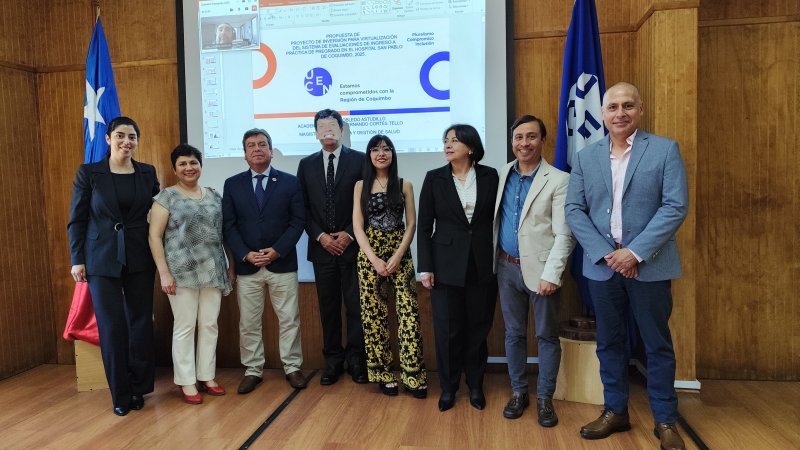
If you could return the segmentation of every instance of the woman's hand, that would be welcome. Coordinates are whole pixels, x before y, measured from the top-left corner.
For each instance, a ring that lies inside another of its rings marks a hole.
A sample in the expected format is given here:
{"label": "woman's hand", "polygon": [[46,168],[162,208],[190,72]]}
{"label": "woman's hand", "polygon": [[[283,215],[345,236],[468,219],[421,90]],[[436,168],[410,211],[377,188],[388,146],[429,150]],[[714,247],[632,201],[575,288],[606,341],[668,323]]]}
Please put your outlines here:
{"label": "woman's hand", "polygon": [[387,263],[382,260],[382,259],[375,257],[371,262],[375,271],[381,276],[388,276],[391,274],[387,269]]}
{"label": "woman's hand", "polygon": [[176,295],[176,286],[174,278],[168,271],[167,273],[160,275],[161,288],[163,292],[169,295]]}
{"label": "woman's hand", "polygon": [[434,274],[432,273],[425,273],[421,275],[421,281],[424,287],[428,289],[432,289],[434,286]]}
{"label": "woman's hand", "polygon": [[71,266],[71,274],[75,282],[85,282],[87,281],[86,277],[85,264],[79,264]]}
{"label": "woman's hand", "polygon": [[386,269],[390,274],[395,272],[399,269],[402,259],[402,254],[395,253],[386,263]]}
{"label": "woman's hand", "polygon": [[227,270],[228,271],[228,275],[231,283],[233,286],[236,282],[236,276],[235,267],[232,265],[230,265]]}

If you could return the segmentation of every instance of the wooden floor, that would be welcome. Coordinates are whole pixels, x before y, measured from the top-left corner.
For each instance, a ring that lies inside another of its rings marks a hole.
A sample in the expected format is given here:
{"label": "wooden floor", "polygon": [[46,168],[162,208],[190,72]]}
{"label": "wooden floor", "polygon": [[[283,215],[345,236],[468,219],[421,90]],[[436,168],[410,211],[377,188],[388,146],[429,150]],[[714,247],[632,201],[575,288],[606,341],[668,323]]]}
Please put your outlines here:
{"label": "wooden floor", "polygon": [[[440,414],[437,408],[438,386],[433,379],[430,398],[418,401],[407,394],[389,398],[378,393],[375,385],[356,385],[347,377],[331,387],[319,386],[317,374],[307,389],[299,392],[250,447],[256,449],[292,448],[303,449],[450,448],[637,449],[658,448],[644,389],[640,384],[633,385],[630,410],[633,429],[599,441],[585,441],[578,436],[580,426],[598,416],[600,409],[596,406],[560,401],[554,402],[561,421],[557,427],[549,429],[538,427],[533,406],[518,420],[505,420],[501,413],[509,395],[508,380],[504,373],[489,373],[486,381],[487,407],[483,412],[471,408],[464,392],[460,392],[454,409]],[[73,449],[107,448],[220,449],[240,447],[293,392],[279,371],[266,372],[264,382],[250,395],[234,394],[243,371],[231,369],[219,370],[217,380],[234,393],[221,397],[205,397],[205,402],[199,406],[183,404],[168,369],[159,370],[155,393],[147,396],[145,408],[120,418],[112,414],[108,390],[76,393],[73,366],[46,365],[0,382],[0,448]],[[800,449],[800,383],[704,381],[701,394],[680,393],[680,412],[710,449]],[[696,448],[683,430],[689,448]]]}

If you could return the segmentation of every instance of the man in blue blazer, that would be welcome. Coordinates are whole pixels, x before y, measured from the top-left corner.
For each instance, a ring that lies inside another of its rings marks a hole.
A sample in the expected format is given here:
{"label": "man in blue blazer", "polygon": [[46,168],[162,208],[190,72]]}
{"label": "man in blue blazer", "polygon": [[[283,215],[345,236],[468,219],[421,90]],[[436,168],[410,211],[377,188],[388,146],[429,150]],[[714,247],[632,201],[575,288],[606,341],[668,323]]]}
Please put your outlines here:
{"label": "man in blue blazer", "polygon": [[223,226],[225,242],[234,256],[237,279],[237,294],[240,311],[240,354],[242,363],[246,368],[245,376],[238,389],[239,394],[250,393],[262,380],[262,373],[265,362],[262,328],[265,288],[268,287],[270,299],[279,323],[279,349],[287,380],[292,387],[299,389],[306,388],[306,381],[300,370],[303,360],[301,346],[296,245],[303,231],[304,219],[304,206],[301,188],[297,177],[271,167],[272,143],[270,135],[264,129],[250,129],[243,136],[244,157],[251,169],[225,180],[223,196]]}
{"label": "man in blue blazer", "polygon": [[[348,362],[348,370],[354,382],[361,384],[368,382],[365,359],[361,313],[356,266],[358,246],[354,241],[352,220],[354,184],[361,179],[365,155],[341,144],[341,137],[344,124],[342,117],[337,111],[326,109],[318,112],[314,118],[316,136],[323,148],[300,160],[297,174],[302,186],[306,210],[306,223],[305,228],[309,238],[307,258],[313,265],[323,333],[323,352],[326,362],[326,368],[320,380],[321,385],[335,384],[344,370],[344,362]],[[345,307],[347,340],[346,346],[342,347],[342,324],[341,315],[342,303]]]}
{"label": "man in blue blazer", "polygon": [[598,419],[582,427],[581,436],[587,439],[598,439],[630,428],[627,406],[629,393],[627,374],[630,352],[627,347],[626,318],[631,310],[646,350],[648,397],[656,425],[654,432],[661,439],[661,449],[684,449],[684,444],[676,429],[677,401],[674,385],[676,363],[668,322],[672,309],[671,280],[681,275],[680,261],[674,236],[688,213],[688,192],[686,171],[676,142],[637,129],[644,111],[640,95],[636,86],[624,82],[613,85],[604,95],[602,113],[609,136],[579,151],[573,159],[565,209],[567,223],[584,250],[583,273],[588,278],[597,318],[597,351],[604,390],[604,410]]}

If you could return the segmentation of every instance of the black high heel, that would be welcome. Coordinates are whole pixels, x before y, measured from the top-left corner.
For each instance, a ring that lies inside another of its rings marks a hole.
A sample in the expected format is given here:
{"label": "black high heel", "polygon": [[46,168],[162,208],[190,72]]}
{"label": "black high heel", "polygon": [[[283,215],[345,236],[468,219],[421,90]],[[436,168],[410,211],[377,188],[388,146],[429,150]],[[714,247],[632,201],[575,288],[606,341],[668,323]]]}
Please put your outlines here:
{"label": "black high heel", "polygon": [[390,396],[397,396],[399,391],[396,382],[391,382],[396,384],[394,385],[396,386],[388,386],[389,383],[379,382],[378,384],[381,392],[385,395]]}
{"label": "black high heel", "polygon": [[470,399],[470,404],[475,408],[479,410],[483,410],[485,408],[486,402],[484,394],[482,389],[471,389],[469,397]]}
{"label": "black high heel", "polygon": [[418,387],[417,389],[413,389],[409,387],[404,385],[404,390],[412,395],[414,398],[419,399],[425,399],[427,396],[427,387],[426,385]]}
{"label": "black high heel", "polygon": [[441,412],[451,409],[454,405],[455,399],[455,393],[442,392],[440,398],[438,402],[438,407]]}

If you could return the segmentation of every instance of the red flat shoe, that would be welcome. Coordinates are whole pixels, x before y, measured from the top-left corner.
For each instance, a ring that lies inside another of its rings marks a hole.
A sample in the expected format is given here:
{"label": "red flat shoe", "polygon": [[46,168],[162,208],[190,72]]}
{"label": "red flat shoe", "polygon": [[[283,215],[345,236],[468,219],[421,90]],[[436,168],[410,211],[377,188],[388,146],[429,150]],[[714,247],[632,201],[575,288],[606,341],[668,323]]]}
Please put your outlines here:
{"label": "red flat shoe", "polygon": [[201,404],[203,400],[202,395],[198,392],[197,394],[191,395],[186,394],[181,386],[178,386],[184,402],[185,402],[189,404]]}
{"label": "red flat shoe", "polygon": [[210,395],[215,396],[220,396],[225,395],[226,391],[222,386],[207,386],[205,382],[198,382],[197,387],[200,392],[204,392]]}

